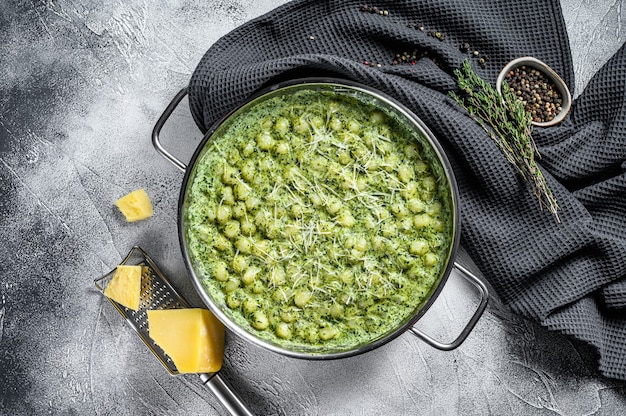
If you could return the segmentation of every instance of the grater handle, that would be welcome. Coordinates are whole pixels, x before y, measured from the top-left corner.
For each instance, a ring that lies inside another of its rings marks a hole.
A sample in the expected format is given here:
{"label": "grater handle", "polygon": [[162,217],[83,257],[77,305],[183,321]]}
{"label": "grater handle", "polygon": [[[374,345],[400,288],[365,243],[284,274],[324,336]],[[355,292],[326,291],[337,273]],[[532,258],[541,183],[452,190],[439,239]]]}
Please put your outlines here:
{"label": "grater handle", "polygon": [[201,374],[200,377],[204,385],[211,391],[227,410],[231,416],[253,416],[253,414],[244,403],[234,390],[222,379],[218,373],[212,374]]}

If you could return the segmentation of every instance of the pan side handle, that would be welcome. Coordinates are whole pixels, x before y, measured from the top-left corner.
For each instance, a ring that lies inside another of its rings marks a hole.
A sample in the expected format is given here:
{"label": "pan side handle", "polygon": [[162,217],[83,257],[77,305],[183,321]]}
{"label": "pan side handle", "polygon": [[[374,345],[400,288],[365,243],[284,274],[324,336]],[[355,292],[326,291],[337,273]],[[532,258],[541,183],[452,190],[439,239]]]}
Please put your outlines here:
{"label": "pan side handle", "polygon": [[474,285],[478,291],[480,296],[480,301],[476,310],[470,319],[456,339],[450,343],[444,343],[436,340],[427,334],[418,329],[414,326],[409,329],[411,333],[433,347],[443,351],[449,351],[455,349],[463,343],[473,329],[485,310],[488,303],[489,295],[486,285],[476,276],[463,266],[457,262],[455,262],[454,267],[463,277]]}
{"label": "pan side handle", "polygon": [[253,416],[253,414],[244,403],[234,390],[220,377],[219,373],[212,374],[201,374],[200,377],[204,385],[214,394],[231,416]]}
{"label": "pan side handle", "polygon": [[164,148],[160,140],[159,135],[164,125],[173,112],[187,94],[187,88],[184,88],[178,92],[160,116],[155,125],[152,132],[152,144],[159,154],[183,172],[185,172],[187,165],[181,161]]}

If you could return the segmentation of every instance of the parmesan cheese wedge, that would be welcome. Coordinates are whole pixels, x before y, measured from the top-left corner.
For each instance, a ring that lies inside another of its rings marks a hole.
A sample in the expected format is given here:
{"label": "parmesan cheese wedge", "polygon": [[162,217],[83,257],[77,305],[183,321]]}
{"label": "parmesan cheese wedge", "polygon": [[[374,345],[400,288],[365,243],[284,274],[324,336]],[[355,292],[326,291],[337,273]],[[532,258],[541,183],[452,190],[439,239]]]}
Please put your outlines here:
{"label": "parmesan cheese wedge", "polygon": [[118,265],[113,277],[104,290],[104,295],[118,303],[126,307],[136,311],[139,309],[141,286],[141,282],[142,266],[138,265]]}
{"label": "parmesan cheese wedge", "polygon": [[142,220],[150,217],[153,213],[153,209],[148,195],[144,189],[138,189],[117,200],[115,204],[126,218],[127,222],[132,222]]}
{"label": "parmesan cheese wedge", "polygon": [[156,343],[173,361],[179,373],[207,373],[216,372],[221,369],[224,351],[224,338],[225,330],[223,325],[209,310],[196,308],[188,309],[173,309],[151,310],[147,311],[150,336]]}

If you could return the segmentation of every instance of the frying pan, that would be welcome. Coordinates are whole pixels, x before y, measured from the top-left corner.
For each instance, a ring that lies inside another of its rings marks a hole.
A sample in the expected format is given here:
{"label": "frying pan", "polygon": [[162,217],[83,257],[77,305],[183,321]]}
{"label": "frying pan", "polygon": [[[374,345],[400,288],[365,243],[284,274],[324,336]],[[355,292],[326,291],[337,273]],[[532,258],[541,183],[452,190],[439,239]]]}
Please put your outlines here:
{"label": "frying pan", "polygon": [[[435,348],[447,351],[457,348],[467,338],[486,308],[488,301],[488,290],[484,283],[463,266],[455,261],[461,230],[459,210],[458,190],[452,169],[440,143],[423,121],[401,103],[389,96],[373,88],[347,80],[330,78],[305,78],[278,83],[259,91],[226,115],[209,129],[197,147],[189,163],[184,163],[167,151],[161,143],[159,135],[168,118],[187,94],[187,90],[183,89],[176,95],[158,120],[153,130],[152,139],[154,147],[161,155],[184,173],[183,185],[180,192],[178,208],[178,223],[179,239],[184,260],[194,286],[206,306],[234,333],[259,346],[287,356],[306,359],[333,359],[351,356],[369,351],[386,343],[406,332],[413,334]],[[303,89],[351,94],[377,106],[387,113],[391,112],[410,126],[422,140],[422,145],[430,146],[444,170],[445,184],[450,191],[452,211],[452,237],[445,264],[430,291],[418,307],[394,328],[378,338],[347,347],[333,348],[311,351],[306,349],[290,347],[263,339],[251,330],[240,325],[233,319],[227,307],[216,302],[203,284],[204,277],[200,271],[188,247],[186,211],[189,203],[190,184],[194,181],[196,165],[210,149],[210,144],[213,137],[220,134],[229,124],[248,111],[253,111],[255,104],[279,95],[289,94]],[[478,290],[480,300],[476,310],[458,336],[450,343],[439,341],[415,327],[417,323],[433,303],[443,288],[453,267]]]}

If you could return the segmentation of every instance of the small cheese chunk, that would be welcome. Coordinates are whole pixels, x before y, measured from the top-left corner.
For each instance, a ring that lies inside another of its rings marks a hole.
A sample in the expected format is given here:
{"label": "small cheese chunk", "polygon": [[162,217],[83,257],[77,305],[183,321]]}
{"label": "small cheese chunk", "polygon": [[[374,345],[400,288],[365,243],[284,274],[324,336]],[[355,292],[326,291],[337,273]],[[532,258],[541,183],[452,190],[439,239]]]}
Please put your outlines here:
{"label": "small cheese chunk", "polygon": [[207,309],[192,308],[190,309],[174,309],[152,310],[147,311],[150,336],[165,352],[173,361],[180,373],[206,373],[217,372],[222,365],[224,350],[224,336],[225,330],[223,324]]}
{"label": "small cheese chunk", "polygon": [[118,303],[126,307],[136,311],[139,309],[141,285],[142,266],[138,265],[118,265],[113,277],[104,290],[104,295]]}
{"label": "small cheese chunk", "polygon": [[115,204],[123,214],[128,222],[132,222],[145,219],[153,215],[153,209],[149,197],[144,189],[138,189],[117,200]]}

